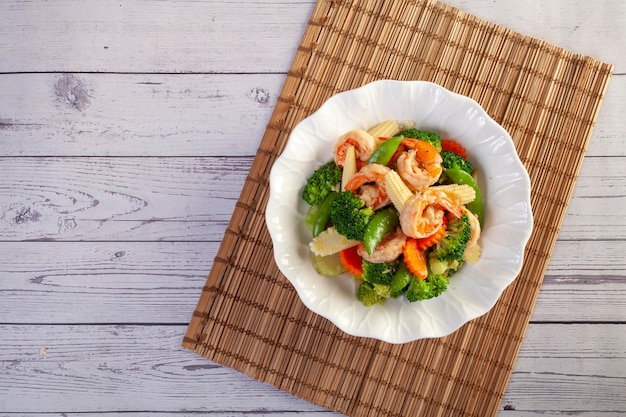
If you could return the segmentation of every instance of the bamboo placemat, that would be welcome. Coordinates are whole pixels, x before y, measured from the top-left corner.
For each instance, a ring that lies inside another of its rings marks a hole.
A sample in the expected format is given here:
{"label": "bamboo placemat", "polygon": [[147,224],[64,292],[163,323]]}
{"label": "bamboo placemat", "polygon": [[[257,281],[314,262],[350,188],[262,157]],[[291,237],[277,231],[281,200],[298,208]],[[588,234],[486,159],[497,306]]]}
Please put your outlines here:
{"label": "bamboo placemat", "polygon": [[[289,72],[184,339],[182,345],[211,360],[240,371],[321,406],[352,416],[431,416],[440,415],[485,417],[496,415],[527,326],[612,70],[612,66],[503,28],[436,1],[318,0]],[[525,263],[521,273],[491,311],[446,337],[396,345],[347,335],[303,306],[289,282],[281,275],[273,261],[271,240],[265,226],[264,213],[269,191],[268,177],[271,166],[284,147],[292,128],[334,94],[379,79],[428,80],[476,100],[510,133],[531,178],[535,228],[525,252]]]}

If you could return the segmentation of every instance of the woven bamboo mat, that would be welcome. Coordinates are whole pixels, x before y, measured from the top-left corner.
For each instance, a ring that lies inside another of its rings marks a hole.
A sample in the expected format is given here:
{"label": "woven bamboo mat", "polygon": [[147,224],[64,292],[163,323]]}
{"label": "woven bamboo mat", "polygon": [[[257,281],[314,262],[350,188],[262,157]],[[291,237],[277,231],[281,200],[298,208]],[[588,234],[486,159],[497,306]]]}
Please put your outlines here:
{"label": "woven bamboo mat", "polygon": [[[370,0],[336,1],[318,0],[289,72],[184,339],[183,346],[211,360],[240,371],[321,406],[352,416],[378,416],[439,415],[487,417],[496,414],[524,335],[613,67],[498,26],[436,1],[388,1]],[[446,337],[397,345],[346,335],[326,320],[307,310],[273,262],[272,244],[263,219],[269,191],[268,177],[271,166],[284,147],[292,128],[334,94],[379,79],[428,80],[476,100],[510,133],[531,178],[535,229],[526,248],[524,269],[491,311]]]}

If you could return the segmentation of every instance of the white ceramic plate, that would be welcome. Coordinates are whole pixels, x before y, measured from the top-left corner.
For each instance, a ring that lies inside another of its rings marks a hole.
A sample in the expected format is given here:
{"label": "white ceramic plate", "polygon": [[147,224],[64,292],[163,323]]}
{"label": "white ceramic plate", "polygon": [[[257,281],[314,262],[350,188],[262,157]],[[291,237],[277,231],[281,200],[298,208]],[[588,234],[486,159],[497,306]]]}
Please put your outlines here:
{"label": "white ceramic plate", "polygon": [[[451,333],[470,320],[485,314],[492,308],[503,291],[517,276],[522,266],[524,249],[532,230],[533,222],[530,201],[530,182],[529,177],[517,154],[510,136],[475,101],[428,82],[382,80],[333,96],[314,113],[295,127],[282,154],[273,165],[270,176],[270,195],[266,211],[266,222],[273,241],[275,260],[280,270],[294,286],[304,304],[313,311],[327,318],[348,334],[379,339],[391,343],[403,343],[423,338],[441,337]],[[429,300],[411,303],[403,297],[387,300],[384,305],[365,306],[356,298],[357,282],[347,274],[331,279],[317,274],[310,261],[309,244],[311,236],[302,219],[309,207],[300,197],[302,188],[315,168],[332,159],[334,142],[342,134],[354,128],[367,128],[387,119],[414,122],[416,128],[437,132],[444,138],[455,139],[466,148],[470,159],[480,172],[479,181],[485,205],[485,218],[480,242],[483,248],[481,259],[474,265],[465,264],[451,279],[448,289],[440,296]]]}

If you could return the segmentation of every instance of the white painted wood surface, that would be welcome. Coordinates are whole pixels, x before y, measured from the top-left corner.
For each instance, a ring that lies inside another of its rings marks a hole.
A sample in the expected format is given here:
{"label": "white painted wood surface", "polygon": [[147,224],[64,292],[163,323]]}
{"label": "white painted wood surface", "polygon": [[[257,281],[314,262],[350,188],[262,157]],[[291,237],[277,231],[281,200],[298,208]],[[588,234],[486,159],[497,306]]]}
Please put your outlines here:
{"label": "white painted wood surface", "polygon": [[[296,49],[315,2],[302,0],[124,1],[62,0],[46,2],[7,0],[0,3],[0,416],[144,416],[332,416],[330,412],[180,349],[181,340]],[[614,64],[615,70],[510,383],[500,408],[499,417],[562,415],[615,417],[626,414],[626,219],[623,213],[626,200],[626,56],[622,42],[626,37],[626,4],[620,0],[592,2],[574,0],[497,2],[485,0],[450,0],[450,4],[507,27]]]}

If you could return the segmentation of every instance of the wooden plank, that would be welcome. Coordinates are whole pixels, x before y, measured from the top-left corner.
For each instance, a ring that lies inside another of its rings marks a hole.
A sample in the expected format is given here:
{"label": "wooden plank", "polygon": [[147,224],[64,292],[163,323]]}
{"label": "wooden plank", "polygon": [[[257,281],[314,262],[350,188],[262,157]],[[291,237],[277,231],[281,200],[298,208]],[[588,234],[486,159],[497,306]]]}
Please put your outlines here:
{"label": "wooden plank", "polygon": [[[322,417],[339,416],[343,415],[324,410],[316,411],[286,411],[278,410],[274,411],[256,410],[249,412],[245,411],[241,412],[231,411],[227,412],[217,411],[211,411],[206,413],[189,411],[171,412],[159,412],[158,417],[196,417],[201,416],[222,417],[248,417],[252,414],[256,417]],[[154,417],[154,413],[138,412],[130,412],[84,413],[20,413],[20,417]],[[515,405],[509,404],[502,404],[502,410],[498,413],[498,417],[540,417],[563,416],[564,414],[559,411],[541,411],[537,410],[523,411],[518,411],[514,410]],[[582,411],[581,412],[571,413],[565,415],[575,415],[577,417],[624,417],[623,413],[619,411],[610,412],[592,411],[588,412]]]}
{"label": "wooden plank", "polygon": [[[517,410],[548,410],[573,413],[578,411],[611,412],[626,410],[626,398],[623,394],[626,390],[626,358],[626,333],[622,325],[598,325],[579,324],[575,325],[530,325],[502,403],[509,404]],[[593,391],[592,397],[587,394],[585,390]],[[558,403],[558,408],[553,407]]]}
{"label": "wooden plank", "polygon": [[[159,412],[157,417],[240,417],[248,417],[253,414],[256,417],[321,417],[342,416],[339,414],[324,410],[307,412],[296,411],[268,410],[253,410],[250,412],[238,412],[234,411],[228,412],[215,411],[197,412]],[[137,412],[132,412],[80,413],[20,413],[18,417],[153,417],[155,413]],[[546,412],[534,410],[526,411],[515,411],[512,404],[504,404],[501,411],[498,413],[498,417],[539,417],[564,416],[562,412]],[[623,413],[619,411],[613,412],[584,412],[568,413],[577,417],[623,417]]]}
{"label": "wooden plank", "polygon": [[626,151],[623,140],[626,132],[622,132],[626,128],[620,115],[626,114],[626,73],[613,75],[611,79],[601,108],[599,112],[589,145],[586,156],[605,156],[622,157],[626,156]]}
{"label": "wooden plank", "polygon": [[11,1],[0,2],[0,14],[3,18],[2,35],[0,39],[0,51],[10,59],[0,59],[0,72],[113,72],[216,73],[267,72],[284,72],[288,68],[315,2],[308,0],[293,0],[273,2],[255,2],[253,8],[248,1],[160,1],[106,2],[74,0],[65,0],[46,3]]}
{"label": "wooden plank", "polygon": [[0,138],[2,145],[0,152],[5,156],[201,156],[252,156],[258,146],[285,77],[281,74],[267,75],[186,75],[70,74],[5,74],[0,77]]}
{"label": "wooden plank", "polygon": [[[187,324],[190,318],[219,246],[219,242],[0,242],[0,296],[0,323],[32,324],[57,323],[91,324],[124,323]],[[623,254],[626,250],[626,241],[611,242],[611,250],[595,242],[558,241],[532,317],[533,322],[626,322],[626,284]],[[41,315],[41,306],[46,306],[46,315]]]}
{"label": "wooden plank", "polygon": [[[14,158],[0,158],[0,240],[118,240],[219,241],[233,212],[235,201],[248,173],[252,158],[216,158],[210,157],[156,158]],[[620,157],[602,157],[585,159],[559,238],[566,240],[605,240],[626,239],[626,218],[622,215],[626,190],[626,165]]]}
{"label": "wooden plank", "polygon": [[[248,417],[252,415],[255,417],[308,417],[312,416],[321,417],[341,416],[341,415],[330,411],[322,410],[308,411],[310,412],[256,409],[249,411],[194,411],[186,411],[158,412],[158,417],[240,417]],[[155,417],[155,412],[144,412],[126,411],[124,412],[105,412],[101,413],[93,412],[85,412],[74,413],[70,412],[54,413],[20,413],[18,417]],[[602,414],[597,417],[618,417],[618,414]]]}
{"label": "wooden plank", "polygon": [[[248,72],[283,72],[288,68],[303,31],[303,24],[309,18],[315,2],[308,0],[280,0],[255,2],[253,8],[247,1],[200,1],[152,2],[148,0],[118,3],[72,0],[39,3],[13,0],[0,2],[0,15],[4,17],[0,48],[10,59],[0,60],[0,72],[49,72],[66,71],[89,72]],[[491,1],[448,0],[448,4],[527,35],[538,37],[574,52],[590,55],[601,60],[615,60],[616,72],[623,73],[626,69],[626,58],[621,52],[621,44],[612,40],[626,38],[626,33],[621,18],[607,18],[607,13],[623,13],[622,0],[606,0],[601,8],[592,3],[553,3],[546,7],[534,0],[525,0],[494,5]]]}
{"label": "wooden plank", "polygon": [[622,157],[597,157],[599,158],[588,157],[584,159],[580,173],[574,189],[571,201],[566,213],[559,236],[560,239],[580,240],[613,240],[626,238],[626,219],[622,209],[626,203],[626,165]]}
{"label": "wooden plank", "polygon": [[569,412],[553,411],[531,410],[526,410],[516,411],[514,405],[506,403],[502,405],[502,410],[498,413],[497,417],[547,417],[554,416],[573,415],[577,417],[623,417],[623,411],[581,411]]}
{"label": "wooden plank", "polygon": [[0,240],[135,240],[210,241],[221,240],[251,163],[251,158],[0,158],[0,169],[3,174],[0,179]]}
{"label": "wooden plank", "polygon": [[[0,243],[0,296],[0,323],[135,323],[188,324],[218,248],[219,242],[25,242],[19,243]],[[41,315],[41,306],[46,306],[46,315]]]}
{"label": "wooden plank", "polygon": [[[163,156],[252,156],[259,144],[284,80],[284,74],[211,74],[207,75],[137,74],[7,74],[0,76],[0,89],[4,96],[0,103],[0,139],[3,145],[0,151],[3,156]],[[588,151],[588,156],[626,156],[622,141],[626,134],[626,128],[620,119],[626,112],[626,75],[616,75],[611,81]]]}
{"label": "wooden plank", "polygon": [[319,408],[279,390],[257,382],[238,373],[221,367],[179,347],[185,330],[184,326],[0,326],[0,389],[4,398],[0,405],[0,412],[55,412],[158,411],[246,411],[258,409],[261,403],[266,410],[300,411],[315,411]]}
{"label": "wooden plank", "polygon": [[[313,413],[321,410],[313,405],[233,371],[219,366],[179,347],[185,326],[77,326],[0,326],[0,358],[0,391],[6,394],[0,406],[0,412],[26,413],[117,412],[207,412],[214,411],[240,413],[251,410]],[[531,325],[502,404],[520,411],[542,410],[546,412],[614,412],[626,409],[626,399],[621,395],[626,387],[626,377],[620,372],[626,365],[625,325]]]}

